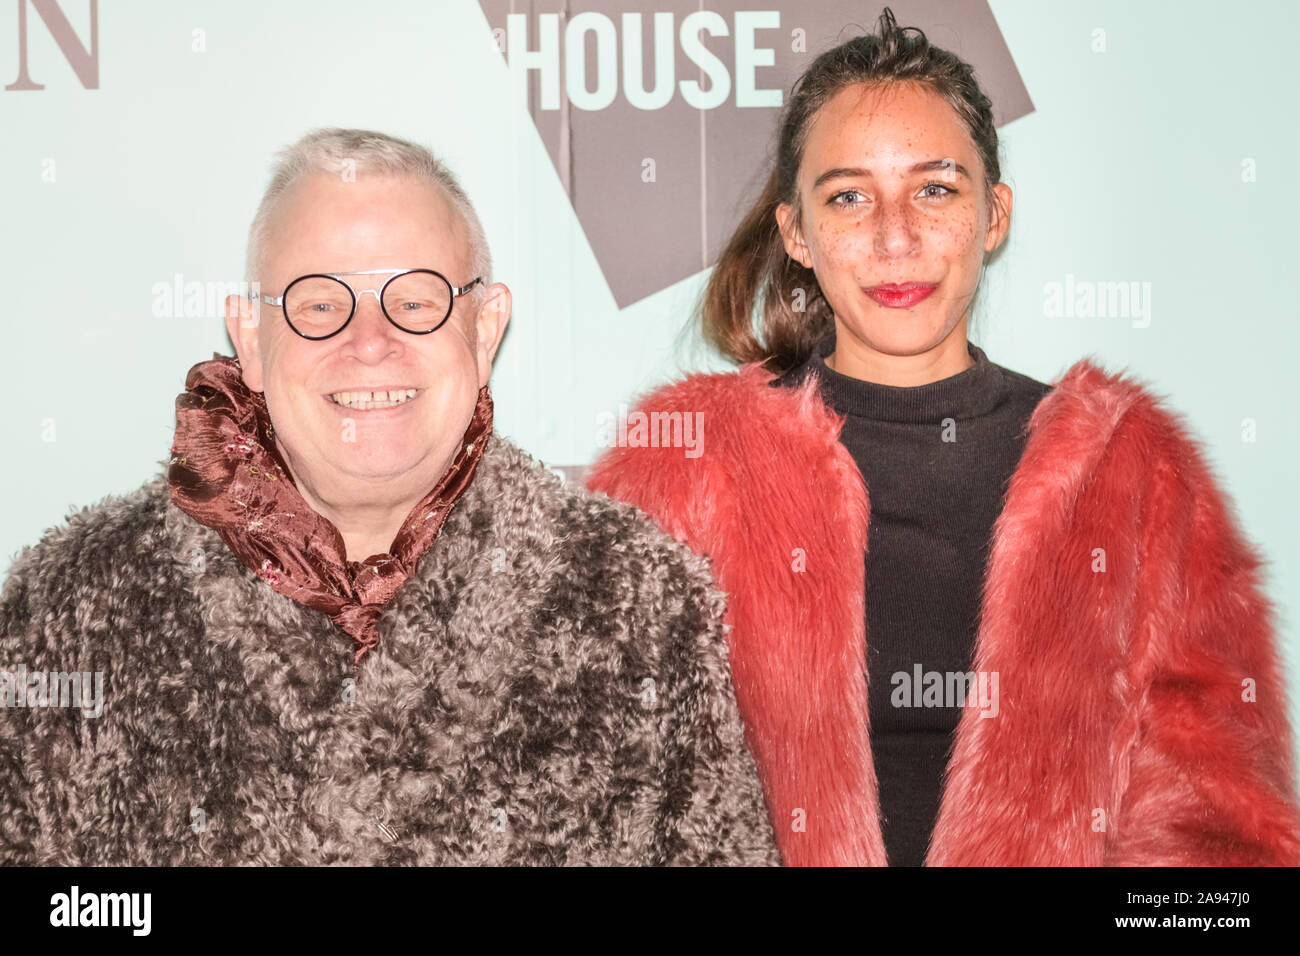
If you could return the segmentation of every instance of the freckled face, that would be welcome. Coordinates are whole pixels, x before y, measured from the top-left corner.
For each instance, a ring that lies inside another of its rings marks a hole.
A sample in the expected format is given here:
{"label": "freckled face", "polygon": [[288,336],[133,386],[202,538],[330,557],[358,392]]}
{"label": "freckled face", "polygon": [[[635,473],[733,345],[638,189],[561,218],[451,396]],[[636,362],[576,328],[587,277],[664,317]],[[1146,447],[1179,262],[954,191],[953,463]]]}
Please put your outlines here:
{"label": "freckled face", "polygon": [[[850,334],[870,349],[891,355],[914,355],[933,349],[966,319],[985,253],[994,249],[1005,236],[1007,219],[986,203],[983,167],[971,135],[957,114],[941,97],[922,84],[904,83],[878,87],[860,85],[844,88],[825,104],[811,123],[797,180],[801,213],[797,221],[792,206],[782,205],[777,214],[790,255],[812,270],[835,315],[839,335]],[[1010,189],[999,183],[994,189],[1010,209]]]}

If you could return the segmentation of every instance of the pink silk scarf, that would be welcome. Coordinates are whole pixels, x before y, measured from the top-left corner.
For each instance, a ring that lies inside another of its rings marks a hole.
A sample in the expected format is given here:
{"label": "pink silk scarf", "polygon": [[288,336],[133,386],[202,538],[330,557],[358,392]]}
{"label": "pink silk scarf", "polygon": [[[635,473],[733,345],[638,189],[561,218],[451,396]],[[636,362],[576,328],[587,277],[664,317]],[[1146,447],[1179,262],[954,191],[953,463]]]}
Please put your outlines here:
{"label": "pink silk scarf", "polygon": [[492,429],[493,405],[488,386],[481,387],[472,419],[446,473],[408,515],[387,552],[371,556],[360,562],[348,561],[342,535],[330,521],[311,508],[299,492],[278,449],[264,396],[246,387],[237,359],[218,355],[193,367],[187,375],[186,388],[176,399],[177,424],[168,474],[172,502],[200,523],[216,530],[238,559],[282,595],[324,613],[357,642],[356,662],[379,642],[377,622],[385,606],[434,541],[456,501],[471,482]]}

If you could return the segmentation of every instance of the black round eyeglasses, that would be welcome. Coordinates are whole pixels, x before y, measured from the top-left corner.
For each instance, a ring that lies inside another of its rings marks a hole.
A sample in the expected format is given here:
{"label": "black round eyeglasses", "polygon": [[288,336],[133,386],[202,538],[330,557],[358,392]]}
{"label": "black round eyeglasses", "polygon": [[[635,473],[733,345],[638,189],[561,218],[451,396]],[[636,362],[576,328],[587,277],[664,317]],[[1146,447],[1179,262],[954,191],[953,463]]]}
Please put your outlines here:
{"label": "black round eyeglasses", "polygon": [[[323,340],[338,334],[348,325],[355,313],[359,295],[374,294],[385,316],[391,324],[408,333],[422,335],[437,331],[450,317],[454,301],[483,280],[478,276],[462,287],[456,287],[442,274],[430,269],[382,269],[330,274],[308,274],[293,280],[279,297],[262,295],[260,301],[281,308],[291,329],[301,337],[311,340]],[[379,289],[372,288],[354,291],[343,276],[384,275],[390,276]]]}

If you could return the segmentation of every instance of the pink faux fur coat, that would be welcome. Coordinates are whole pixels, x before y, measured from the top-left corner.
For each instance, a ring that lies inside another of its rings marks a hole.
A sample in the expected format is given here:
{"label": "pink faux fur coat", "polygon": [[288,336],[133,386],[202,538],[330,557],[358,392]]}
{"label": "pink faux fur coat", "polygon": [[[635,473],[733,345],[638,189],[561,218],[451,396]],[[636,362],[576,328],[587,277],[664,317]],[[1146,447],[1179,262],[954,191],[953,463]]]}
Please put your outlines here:
{"label": "pink faux fur coat", "polygon": [[[1067,372],[1033,412],[1029,438],[993,534],[974,672],[998,672],[1000,709],[992,720],[970,706],[962,714],[927,861],[931,865],[1300,865],[1300,815],[1295,802],[1291,734],[1269,600],[1262,591],[1262,560],[1238,529],[1235,514],[1182,420],[1140,385],[1083,359]],[[734,373],[696,375],[652,393],[639,408],[645,412],[703,414],[702,454],[689,458],[681,447],[612,447],[589,473],[588,485],[643,508],[677,538],[708,557],[728,601],[730,663],[739,707],[786,864],[886,864],[868,724],[863,574],[870,500],[855,463],[838,439],[841,420],[823,404],[812,381],[796,389],[769,387],[770,374],[753,365]]]}

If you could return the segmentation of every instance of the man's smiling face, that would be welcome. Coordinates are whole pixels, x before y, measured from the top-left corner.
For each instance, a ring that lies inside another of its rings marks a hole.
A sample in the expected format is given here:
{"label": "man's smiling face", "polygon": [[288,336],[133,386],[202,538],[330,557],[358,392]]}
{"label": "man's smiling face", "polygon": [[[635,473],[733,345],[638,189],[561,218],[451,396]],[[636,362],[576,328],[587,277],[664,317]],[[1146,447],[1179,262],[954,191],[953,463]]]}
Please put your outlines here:
{"label": "man's smiling face", "polygon": [[[483,355],[471,293],[456,299],[451,317],[435,332],[419,336],[399,329],[386,319],[375,295],[358,294],[355,316],[339,334],[319,342],[303,338],[289,327],[281,308],[262,304],[260,323],[253,329],[234,329],[246,385],[264,393],[278,444],[300,488],[319,499],[335,501],[374,494],[379,499],[418,496],[441,478],[472,417],[478,390],[489,379],[491,355]],[[468,228],[436,186],[419,179],[371,174],[352,180],[315,172],[291,187],[269,223],[260,272],[262,291],[278,296],[292,280],[310,273],[354,273],[369,270],[421,268],[437,270],[459,287],[472,281]],[[345,275],[354,292],[381,288],[388,275]],[[368,406],[355,401],[361,392],[372,392]],[[385,407],[376,407],[374,392],[385,392]],[[352,393],[348,407],[335,401],[341,393]]]}

